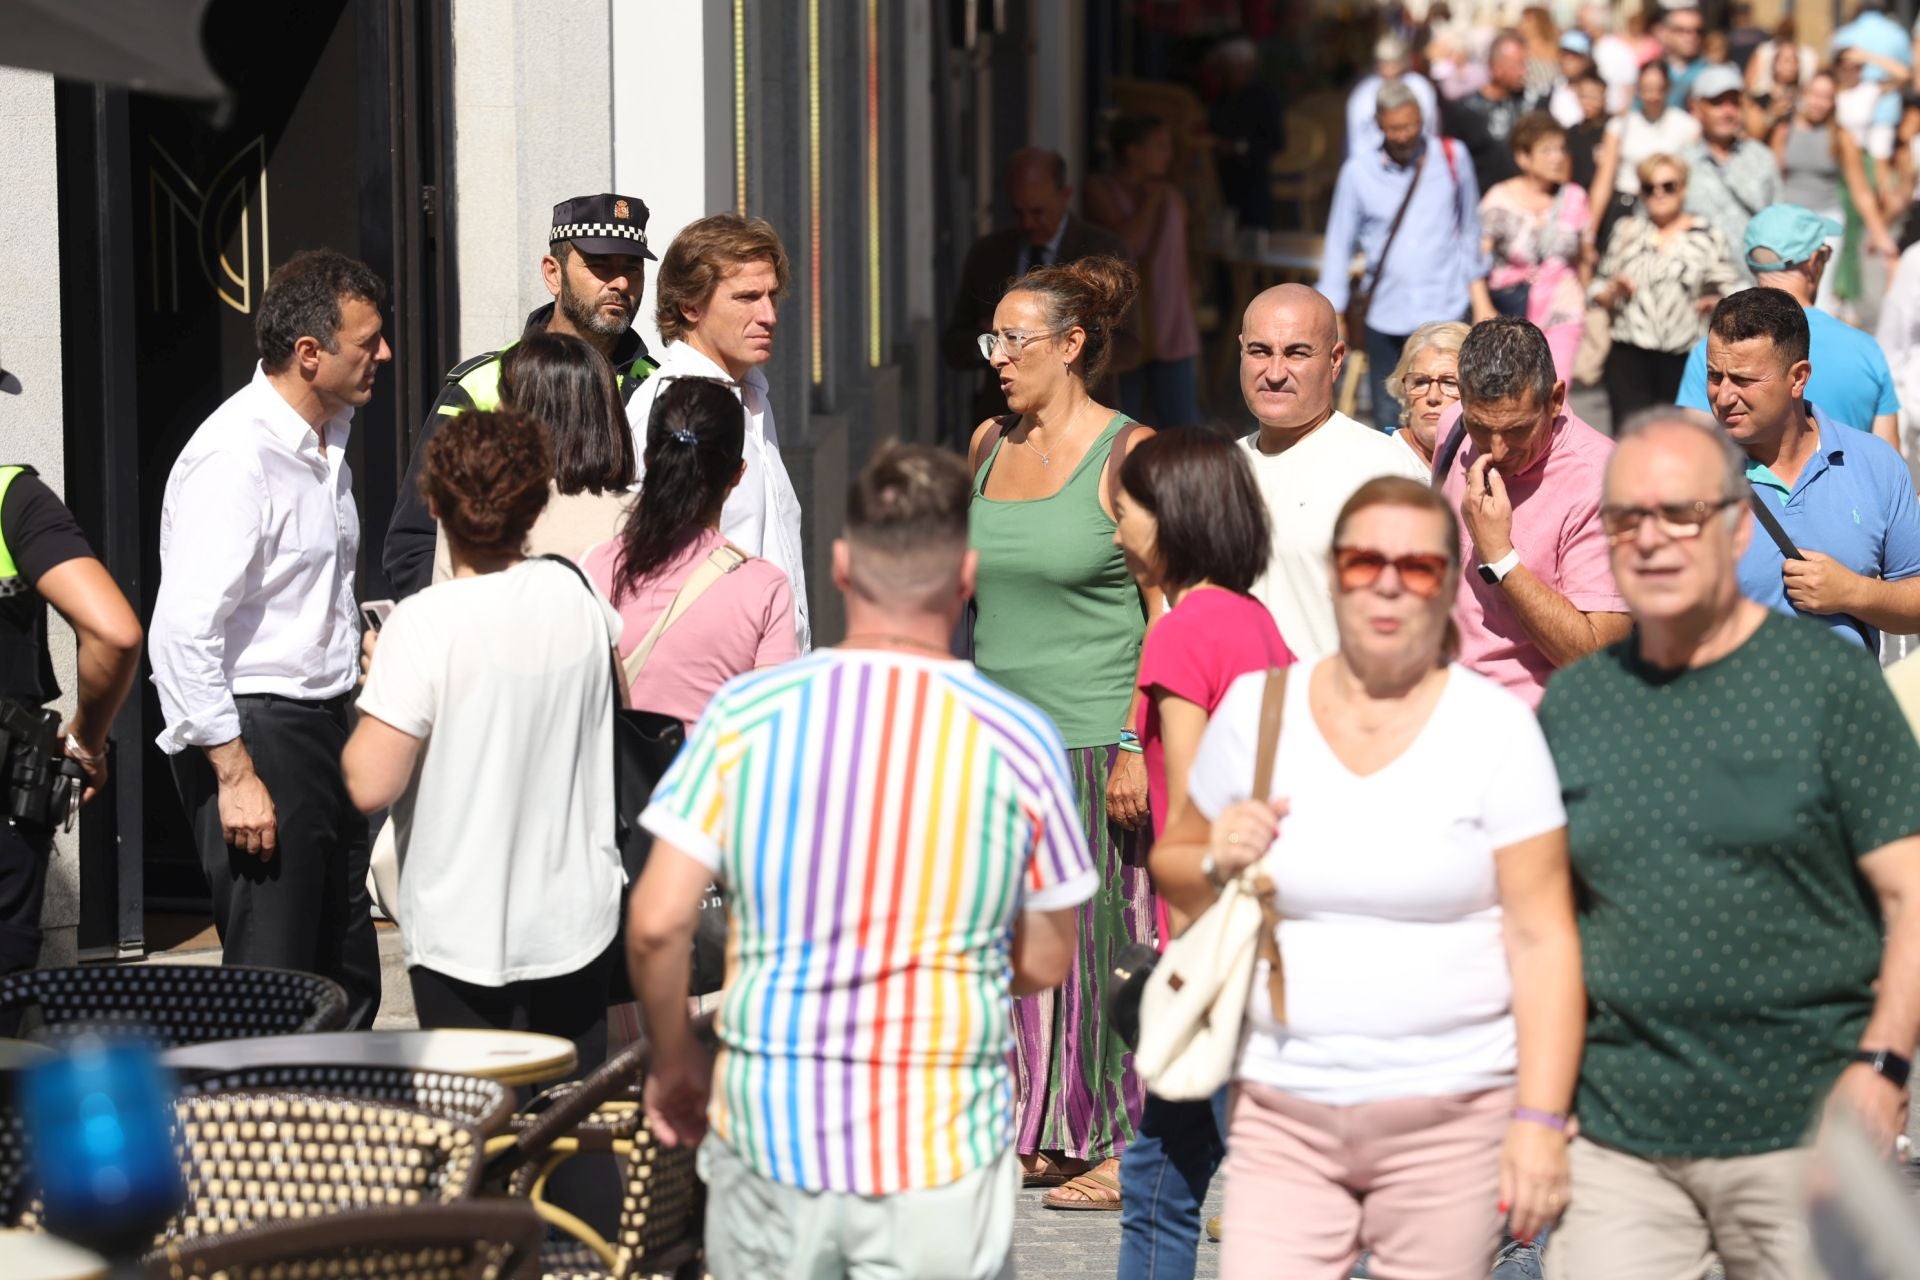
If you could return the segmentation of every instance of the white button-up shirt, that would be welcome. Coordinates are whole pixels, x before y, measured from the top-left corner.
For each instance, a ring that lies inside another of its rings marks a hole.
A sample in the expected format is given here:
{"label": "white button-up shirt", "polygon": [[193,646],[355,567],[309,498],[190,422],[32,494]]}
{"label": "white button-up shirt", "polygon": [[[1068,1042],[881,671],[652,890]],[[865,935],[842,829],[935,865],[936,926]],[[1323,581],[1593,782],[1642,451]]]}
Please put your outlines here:
{"label": "white button-up shirt", "polygon": [[315,430],[276,390],[258,366],[250,383],[225,401],[196,431],[173,466],[165,489],[160,528],[161,581],[149,629],[149,655],[166,725],[156,742],[168,754],[230,741],[241,733],[233,696],[264,693],[317,701],[348,692],[355,684],[360,634],[353,591],[360,523],[345,455],[352,409],[325,423],[325,453]]}
{"label": "white button-up shirt", "polygon": [[741,398],[745,415],[744,476],[723,506],[720,531],[725,538],[746,553],[764,558],[784,571],[791,582],[799,650],[803,654],[811,650],[811,633],[801,536],[801,508],[781,455],[764,372],[756,366],[737,385],[721,366],[682,341],[667,345],[657,370],[637,387],[626,408],[635,438],[636,464],[643,474],[647,425],[654,400],[674,377],[711,377],[727,382]]}

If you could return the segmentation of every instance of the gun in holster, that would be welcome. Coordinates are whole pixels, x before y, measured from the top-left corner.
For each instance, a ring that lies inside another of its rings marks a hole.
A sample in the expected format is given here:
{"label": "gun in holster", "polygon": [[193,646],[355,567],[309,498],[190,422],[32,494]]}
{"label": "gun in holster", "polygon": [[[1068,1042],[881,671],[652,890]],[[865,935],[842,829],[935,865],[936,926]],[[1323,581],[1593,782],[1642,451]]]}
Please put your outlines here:
{"label": "gun in holster", "polygon": [[61,743],[59,714],[55,711],[0,696],[0,767],[4,772],[6,814],[12,821],[50,827],[64,824],[70,826],[84,789],[85,776],[78,763],[67,757]]}

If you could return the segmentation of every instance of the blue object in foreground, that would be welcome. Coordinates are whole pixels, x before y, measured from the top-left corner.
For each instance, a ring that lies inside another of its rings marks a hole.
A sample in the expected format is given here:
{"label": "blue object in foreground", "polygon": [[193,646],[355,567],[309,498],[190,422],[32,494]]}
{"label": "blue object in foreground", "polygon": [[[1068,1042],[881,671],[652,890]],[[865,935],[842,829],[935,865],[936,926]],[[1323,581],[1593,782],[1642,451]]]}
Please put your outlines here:
{"label": "blue object in foreground", "polygon": [[51,1232],[109,1256],[143,1253],[184,1198],[170,1135],[172,1085],[151,1047],[141,1043],[88,1036],[75,1039],[62,1056],[27,1069],[19,1085],[35,1177],[43,1189],[46,1226]]}

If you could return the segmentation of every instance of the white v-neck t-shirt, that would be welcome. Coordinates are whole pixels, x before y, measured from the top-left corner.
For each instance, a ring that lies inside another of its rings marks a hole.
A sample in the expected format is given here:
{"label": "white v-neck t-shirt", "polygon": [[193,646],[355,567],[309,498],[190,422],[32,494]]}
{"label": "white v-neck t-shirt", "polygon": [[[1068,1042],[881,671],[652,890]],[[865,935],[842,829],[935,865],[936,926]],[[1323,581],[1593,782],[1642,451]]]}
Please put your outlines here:
{"label": "white v-neck t-shirt", "polygon": [[[1264,973],[1255,976],[1237,1075],[1319,1104],[1347,1105],[1387,1098],[1457,1094],[1513,1084],[1517,1060],[1508,967],[1495,869],[1495,851],[1566,825],[1558,779],[1543,736],[1527,704],[1494,683],[1454,663],[1427,723],[1402,755],[1370,775],[1357,776],[1335,756],[1314,718],[1307,693],[1312,666],[1290,667],[1272,791],[1291,805],[1264,865],[1278,891],[1287,1004],[1285,1029],[1272,1020]],[[1250,793],[1264,672],[1237,678],[1209,722],[1192,769],[1189,795],[1209,821]]]}

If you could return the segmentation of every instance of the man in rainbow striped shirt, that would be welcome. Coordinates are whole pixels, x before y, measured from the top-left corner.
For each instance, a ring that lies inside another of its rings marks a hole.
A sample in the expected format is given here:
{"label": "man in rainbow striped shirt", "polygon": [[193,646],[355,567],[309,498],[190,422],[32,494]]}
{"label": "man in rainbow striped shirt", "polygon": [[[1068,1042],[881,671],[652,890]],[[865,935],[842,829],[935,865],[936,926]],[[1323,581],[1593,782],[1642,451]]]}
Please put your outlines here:
{"label": "man in rainbow striped shirt", "polygon": [[[709,1188],[705,1261],[717,1279],[830,1276],[990,1277],[1011,1273],[1012,1212],[1021,1174],[1013,1148],[1010,997],[1055,987],[1067,975],[1080,907],[1097,889],[1059,734],[1043,714],[950,656],[947,642],[972,592],[976,557],[967,545],[968,475],[957,457],[925,446],[886,446],[853,484],[832,573],[845,598],[849,633],[841,646],[736,679],[718,692],[640,819],[657,839],[632,903],[629,961],[655,1054],[646,1089],[647,1115],[664,1142],[703,1141],[698,1167]],[[726,885],[732,913],[727,982],[716,1021],[720,1053],[709,1063],[690,1033],[687,997],[691,944],[702,892],[711,877]]]}

